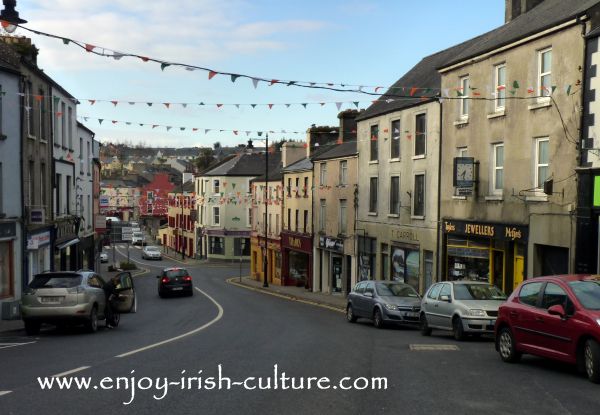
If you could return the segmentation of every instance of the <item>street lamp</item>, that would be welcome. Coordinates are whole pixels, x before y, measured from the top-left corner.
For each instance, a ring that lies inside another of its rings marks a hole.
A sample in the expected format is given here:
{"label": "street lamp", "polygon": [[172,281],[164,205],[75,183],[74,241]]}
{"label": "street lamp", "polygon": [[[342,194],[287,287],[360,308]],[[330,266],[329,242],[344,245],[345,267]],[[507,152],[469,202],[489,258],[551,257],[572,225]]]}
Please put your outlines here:
{"label": "street lamp", "polygon": [[182,176],[181,187],[181,197],[179,203],[180,201],[181,207],[181,218],[180,222],[181,236],[181,259],[185,261],[184,244],[184,232],[183,234],[184,228],[184,197],[183,182],[183,178]]}
{"label": "street lamp", "polygon": [[15,10],[16,4],[16,0],[3,0],[4,9],[0,13],[0,18],[3,22],[2,26],[7,33],[13,33],[16,29],[18,24],[28,23],[27,21],[19,17],[19,13]]}
{"label": "street lamp", "polygon": [[[263,197],[264,201],[265,209],[264,230],[264,234],[265,244],[263,266],[264,276],[263,287],[268,287],[268,239],[267,235],[268,225],[268,205],[267,201],[268,189],[268,160],[269,148],[268,133],[266,133],[264,141],[265,141],[265,185],[265,193]],[[247,147],[249,149],[253,149],[254,147],[251,139],[249,139]],[[255,139],[261,141],[263,139]],[[259,246],[260,244],[260,237],[259,239]]]}

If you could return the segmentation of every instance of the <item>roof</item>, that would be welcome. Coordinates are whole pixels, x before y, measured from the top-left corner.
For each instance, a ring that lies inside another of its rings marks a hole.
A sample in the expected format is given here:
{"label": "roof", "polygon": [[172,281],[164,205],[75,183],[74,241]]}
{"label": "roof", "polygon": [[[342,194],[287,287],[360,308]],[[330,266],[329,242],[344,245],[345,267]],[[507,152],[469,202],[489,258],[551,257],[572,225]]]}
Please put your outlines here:
{"label": "roof", "polygon": [[[266,158],[264,153],[254,153],[245,153],[237,155],[236,156],[212,169],[205,171],[201,176],[259,176],[265,172],[265,164]],[[276,170],[281,168],[281,152],[277,152],[269,155],[269,169]]]}
{"label": "roof", "polygon": [[358,154],[357,149],[357,141],[352,141],[350,142],[345,142],[334,146],[330,149],[312,158],[314,160],[324,160],[337,158],[348,157],[354,156]]}
{"label": "roof", "polygon": [[283,177],[283,174],[282,163],[280,163],[276,166],[272,166],[275,168],[272,168],[271,164],[269,167],[269,171],[268,178],[265,180],[267,176],[264,174],[253,179],[249,181],[252,182],[263,182],[282,181]]}
{"label": "roof", "polygon": [[586,11],[600,2],[599,0],[545,0],[526,13],[522,14],[505,24],[474,39],[475,41],[465,45],[459,53],[455,54],[446,61],[440,64],[439,68],[447,67],[465,60],[496,49],[550,28],[557,26],[574,18],[583,15]]}
{"label": "roof", "polygon": [[306,157],[306,158],[300,160],[287,166],[283,170],[284,173],[300,171],[312,170],[313,166],[313,164],[310,158]]}

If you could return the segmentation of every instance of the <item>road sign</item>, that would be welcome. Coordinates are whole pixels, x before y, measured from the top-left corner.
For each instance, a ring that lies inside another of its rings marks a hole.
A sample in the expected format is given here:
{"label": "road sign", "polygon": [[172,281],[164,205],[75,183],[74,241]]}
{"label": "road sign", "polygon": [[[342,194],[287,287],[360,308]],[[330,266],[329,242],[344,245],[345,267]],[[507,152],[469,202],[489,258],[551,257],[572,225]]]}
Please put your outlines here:
{"label": "road sign", "polygon": [[132,241],[133,232],[133,228],[131,227],[123,227],[121,231],[122,233],[122,240],[127,241]]}

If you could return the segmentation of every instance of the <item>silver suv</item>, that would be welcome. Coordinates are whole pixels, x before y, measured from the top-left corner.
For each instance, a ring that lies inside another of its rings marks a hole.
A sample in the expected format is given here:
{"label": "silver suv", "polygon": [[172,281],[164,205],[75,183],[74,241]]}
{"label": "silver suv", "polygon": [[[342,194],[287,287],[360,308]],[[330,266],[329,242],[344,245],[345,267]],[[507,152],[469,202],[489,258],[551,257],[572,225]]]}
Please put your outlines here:
{"label": "silver suv", "polygon": [[[24,292],[21,302],[21,312],[27,334],[32,335],[39,333],[41,323],[62,324],[70,322],[83,323],[88,331],[95,332],[98,327],[98,320],[106,319],[106,296],[104,288],[106,283],[100,276],[92,271],[59,271],[57,272],[47,272],[36,275]],[[112,304],[114,309],[120,313],[127,313],[135,310],[135,292],[130,272],[123,272],[113,277],[118,296]]]}
{"label": "silver suv", "polygon": [[433,328],[438,329],[452,331],[456,340],[463,340],[466,334],[472,334],[493,333],[499,307],[506,299],[506,295],[495,286],[488,283],[465,280],[461,281],[449,281],[437,283],[431,286],[422,299],[420,315],[420,327],[423,335],[430,335]]}

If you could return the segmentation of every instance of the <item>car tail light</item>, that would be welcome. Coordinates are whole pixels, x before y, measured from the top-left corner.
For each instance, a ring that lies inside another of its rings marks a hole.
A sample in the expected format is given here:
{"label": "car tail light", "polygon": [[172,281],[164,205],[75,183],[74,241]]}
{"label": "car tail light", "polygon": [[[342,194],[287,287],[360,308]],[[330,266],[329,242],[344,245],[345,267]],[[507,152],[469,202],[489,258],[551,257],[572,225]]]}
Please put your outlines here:
{"label": "car tail light", "polygon": [[79,286],[75,287],[67,288],[67,293],[71,294],[75,294],[75,293],[79,294],[80,293],[84,293],[85,290],[84,289],[82,286]]}
{"label": "car tail light", "polygon": [[185,276],[184,275],[183,280],[187,282],[191,282],[192,281],[192,277],[190,276]]}
{"label": "car tail light", "polygon": [[167,277],[163,277],[161,280],[162,283],[165,284],[169,282],[171,280]]}
{"label": "car tail light", "polygon": [[24,290],[24,295],[34,295],[36,292],[36,290],[28,287]]}

